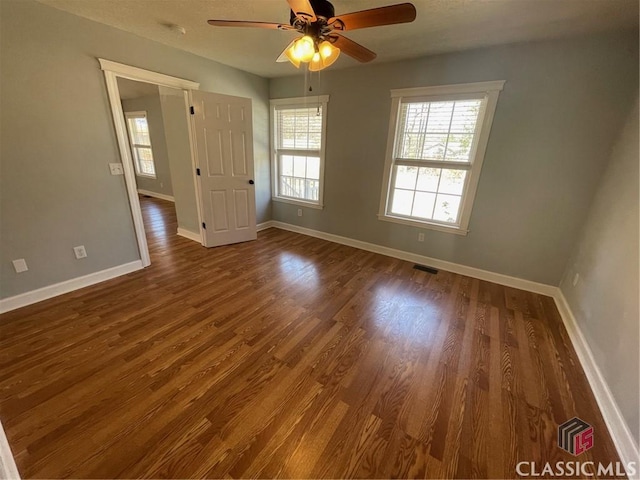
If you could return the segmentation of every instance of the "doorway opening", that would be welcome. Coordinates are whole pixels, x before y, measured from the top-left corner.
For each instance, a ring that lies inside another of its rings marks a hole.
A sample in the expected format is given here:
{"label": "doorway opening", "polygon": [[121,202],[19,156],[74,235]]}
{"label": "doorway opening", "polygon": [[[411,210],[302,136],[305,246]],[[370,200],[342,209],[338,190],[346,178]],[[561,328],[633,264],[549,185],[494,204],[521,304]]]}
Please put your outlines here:
{"label": "doorway opening", "polygon": [[167,241],[169,236],[179,235],[201,243],[198,227],[199,222],[195,189],[192,177],[188,123],[183,103],[181,90],[118,77],[117,81],[135,175],[135,180],[143,215],[143,221],[148,243],[153,242],[157,245],[168,245]]}
{"label": "doorway opening", "polygon": [[[173,202],[173,212],[177,220],[177,233],[202,244],[201,217],[197,182],[195,178],[196,160],[193,155],[190,121],[188,117],[189,92],[199,87],[198,83],[105,60],[99,59],[105,77],[114,124],[122,161],[123,169],[136,236],[143,266],[149,266],[151,261],[141,206],[141,196]],[[149,209],[153,202],[145,202],[145,215],[149,219]]]}

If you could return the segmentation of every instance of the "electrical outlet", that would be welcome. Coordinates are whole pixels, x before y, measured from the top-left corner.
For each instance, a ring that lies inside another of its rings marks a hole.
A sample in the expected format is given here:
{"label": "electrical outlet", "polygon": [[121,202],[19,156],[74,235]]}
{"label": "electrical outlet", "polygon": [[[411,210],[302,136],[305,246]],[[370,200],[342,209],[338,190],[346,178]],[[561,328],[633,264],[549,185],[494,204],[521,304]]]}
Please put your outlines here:
{"label": "electrical outlet", "polygon": [[418,235],[418,241],[420,242],[424,242],[425,238],[425,234],[422,232],[421,231]]}
{"label": "electrical outlet", "polygon": [[84,246],[80,245],[73,248],[76,259],[80,259],[88,257]]}
{"label": "electrical outlet", "polygon": [[12,261],[16,273],[21,273],[27,271],[28,269],[25,259],[17,259]]}
{"label": "electrical outlet", "polygon": [[579,273],[576,273],[574,276],[572,283],[573,286],[575,287],[578,283],[580,279]]}
{"label": "electrical outlet", "polygon": [[123,167],[122,163],[109,163],[109,167],[110,169],[111,175],[123,175]]}
{"label": "electrical outlet", "polygon": [[300,218],[301,217],[303,216],[303,212],[301,208],[299,208],[297,212],[297,214]]}

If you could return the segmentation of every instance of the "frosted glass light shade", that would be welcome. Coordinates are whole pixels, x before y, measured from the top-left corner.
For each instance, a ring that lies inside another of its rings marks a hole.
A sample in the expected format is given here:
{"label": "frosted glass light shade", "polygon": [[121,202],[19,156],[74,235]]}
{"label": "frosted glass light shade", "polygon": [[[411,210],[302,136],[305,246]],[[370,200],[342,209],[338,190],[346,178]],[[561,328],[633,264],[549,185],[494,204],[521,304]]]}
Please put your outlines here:
{"label": "frosted glass light shade", "polygon": [[319,71],[333,64],[337,59],[340,53],[340,50],[327,41],[323,41],[318,47],[318,50],[312,58],[309,67],[309,71]]}

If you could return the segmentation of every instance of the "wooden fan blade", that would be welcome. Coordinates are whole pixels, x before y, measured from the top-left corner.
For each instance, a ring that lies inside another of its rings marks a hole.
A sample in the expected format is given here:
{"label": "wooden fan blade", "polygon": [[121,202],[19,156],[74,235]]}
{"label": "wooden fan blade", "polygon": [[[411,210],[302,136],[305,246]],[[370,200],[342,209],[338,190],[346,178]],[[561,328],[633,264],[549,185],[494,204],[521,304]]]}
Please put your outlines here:
{"label": "wooden fan blade", "polygon": [[310,22],[316,21],[316,16],[312,6],[309,0],[287,0],[290,7],[296,16],[302,17],[306,19]]}
{"label": "wooden fan blade", "polygon": [[335,29],[340,30],[352,30],[387,25],[412,22],[416,17],[416,10],[414,5],[410,3],[404,3],[393,5],[356,12],[343,15],[329,19],[329,24],[333,24]]}
{"label": "wooden fan blade", "polygon": [[346,37],[336,34],[331,37],[336,40],[332,44],[340,49],[344,53],[361,62],[364,63],[374,60],[378,55],[363,46]]}
{"label": "wooden fan blade", "polygon": [[207,23],[213,26],[232,27],[245,27],[260,28],[271,29],[290,30],[295,29],[291,26],[286,24],[281,24],[265,22],[244,21],[228,20],[208,20]]}

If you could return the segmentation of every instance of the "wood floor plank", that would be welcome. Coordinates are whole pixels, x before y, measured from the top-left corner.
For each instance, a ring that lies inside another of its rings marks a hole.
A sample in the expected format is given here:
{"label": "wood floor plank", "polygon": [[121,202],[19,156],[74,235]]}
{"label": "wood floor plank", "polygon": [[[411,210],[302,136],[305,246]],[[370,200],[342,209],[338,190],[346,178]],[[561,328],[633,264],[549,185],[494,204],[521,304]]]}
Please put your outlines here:
{"label": "wood floor plank", "polygon": [[552,462],[575,459],[556,445],[557,426],[576,415],[595,427],[596,445],[581,457],[588,461],[617,462],[617,454],[552,298],[443,271],[434,274],[413,269],[412,263],[273,228],[260,233],[257,241],[209,249],[178,235],[173,203],[141,196],[152,265],[143,270],[1,315],[0,320],[0,416],[23,478],[512,478],[517,461]]}

